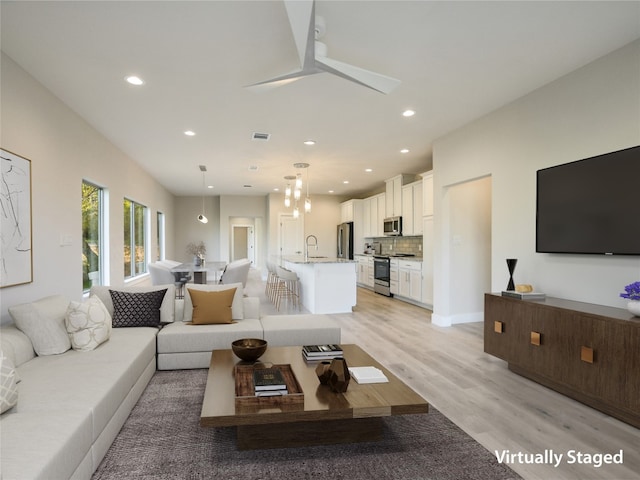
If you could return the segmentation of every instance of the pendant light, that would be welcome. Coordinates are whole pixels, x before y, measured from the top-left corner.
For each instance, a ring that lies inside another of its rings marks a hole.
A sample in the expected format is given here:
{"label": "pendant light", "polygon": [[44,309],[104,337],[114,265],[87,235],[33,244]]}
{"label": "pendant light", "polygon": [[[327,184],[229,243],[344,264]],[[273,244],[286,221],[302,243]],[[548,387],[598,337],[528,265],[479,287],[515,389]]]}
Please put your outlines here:
{"label": "pendant light", "polygon": [[199,166],[203,178],[202,183],[203,183],[202,198],[202,213],[198,215],[197,220],[204,224],[208,223],[208,219],[205,215],[205,196],[204,194],[206,186],[205,183],[205,173],[207,170],[206,166],[202,165]]}
{"label": "pendant light", "polygon": [[[293,166],[298,169],[306,169],[306,197],[304,201],[304,209],[305,213],[310,213],[311,209],[311,201],[309,195],[309,188],[308,169],[310,165],[309,163],[295,163]],[[298,173],[296,177],[296,185],[298,194],[295,200],[299,200],[301,195],[302,181],[302,174]],[[296,207],[297,209],[297,202]],[[295,210],[294,215],[295,217]]]}
{"label": "pendant light", "polygon": [[291,185],[291,181],[296,180],[296,176],[288,175],[283,178],[286,180],[285,195],[284,204],[287,209],[291,206],[291,198],[292,192]]}

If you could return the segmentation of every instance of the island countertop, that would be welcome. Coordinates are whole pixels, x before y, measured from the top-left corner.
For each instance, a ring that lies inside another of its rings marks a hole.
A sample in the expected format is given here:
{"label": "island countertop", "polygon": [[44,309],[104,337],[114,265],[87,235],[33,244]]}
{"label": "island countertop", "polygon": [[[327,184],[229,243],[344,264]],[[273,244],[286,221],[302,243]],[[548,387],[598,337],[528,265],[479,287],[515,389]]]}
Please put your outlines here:
{"label": "island countertop", "polygon": [[289,255],[280,257],[282,262],[288,262],[296,264],[330,264],[357,263],[357,261],[355,260],[338,258],[334,257],[314,256],[310,256],[306,257],[303,255]]}

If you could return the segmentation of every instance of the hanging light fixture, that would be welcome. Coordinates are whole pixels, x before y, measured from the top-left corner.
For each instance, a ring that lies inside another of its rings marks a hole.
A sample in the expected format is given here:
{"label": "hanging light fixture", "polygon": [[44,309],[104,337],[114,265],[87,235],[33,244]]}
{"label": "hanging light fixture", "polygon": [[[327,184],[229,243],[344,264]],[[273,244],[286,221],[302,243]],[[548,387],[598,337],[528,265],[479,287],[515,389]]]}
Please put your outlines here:
{"label": "hanging light fixture", "polygon": [[205,198],[204,194],[206,186],[205,181],[205,173],[207,170],[206,166],[202,165],[199,166],[203,178],[202,183],[203,181],[202,199],[202,213],[198,215],[197,220],[204,224],[208,223],[208,219],[205,215]]}
{"label": "hanging light fixture", "polygon": [[[311,201],[309,195],[309,188],[308,169],[311,164],[305,163],[295,163],[294,167],[298,169],[306,169],[306,197],[304,201],[304,209],[305,213],[310,213],[311,209]],[[299,186],[298,193],[296,200],[300,199],[300,194],[302,186],[302,174],[298,173],[296,177],[296,186],[300,185]],[[295,210],[294,215],[295,217]]]}
{"label": "hanging light fixture", "polygon": [[292,192],[291,185],[291,181],[296,180],[296,176],[288,175],[283,178],[287,181],[285,189],[285,195],[284,204],[287,209],[291,206],[291,196]]}

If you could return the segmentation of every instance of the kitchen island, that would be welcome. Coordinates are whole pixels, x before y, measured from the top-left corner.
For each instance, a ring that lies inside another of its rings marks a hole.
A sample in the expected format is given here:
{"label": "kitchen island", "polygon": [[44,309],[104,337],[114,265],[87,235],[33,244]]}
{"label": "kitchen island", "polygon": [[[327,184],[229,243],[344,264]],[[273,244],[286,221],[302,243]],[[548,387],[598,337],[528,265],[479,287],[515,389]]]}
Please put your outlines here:
{"label": "kitchen island", "polygon": [[323,257],[307,257],[300,256],[286,256],[281,258],[280,264],[298,275],[300,284],[300,301],[309,312],[326,314],[351,312],[357,301],[356,272],[357,261],[352,260]]}

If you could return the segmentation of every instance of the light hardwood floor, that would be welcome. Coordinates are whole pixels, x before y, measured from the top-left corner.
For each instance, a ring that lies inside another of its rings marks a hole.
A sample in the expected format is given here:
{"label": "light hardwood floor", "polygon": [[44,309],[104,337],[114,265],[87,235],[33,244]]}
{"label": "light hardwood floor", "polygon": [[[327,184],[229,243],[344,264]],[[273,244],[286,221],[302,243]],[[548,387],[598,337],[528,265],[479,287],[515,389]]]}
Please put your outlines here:
{"label": "light hardwood floor", "polygon": [[[549,450],[564,456],[558,467],[543,464],[509,463],[512,469],[526,479],[572,479],[633,480],[640,479],[640,430],[513,373],[508,370],[505,362],[483,352],[483,323],[457,325],[447,328],[431,325],[430,311],[359,288],[357,305],[352,313],[331,315],[342,325],[342,343],[354,343],[359,345],[425,398],[437,409],[491,452],[507,450],[514,454],[543,454]],[[568,454],[572,451],[593,454],[617,453],[623,449],[623,465],[609,464],[597,468],[592,464],[568,464]],[[262,313],[274,311],[260,290],[265,287],[254,273],[246,292],[262,297]]]}

